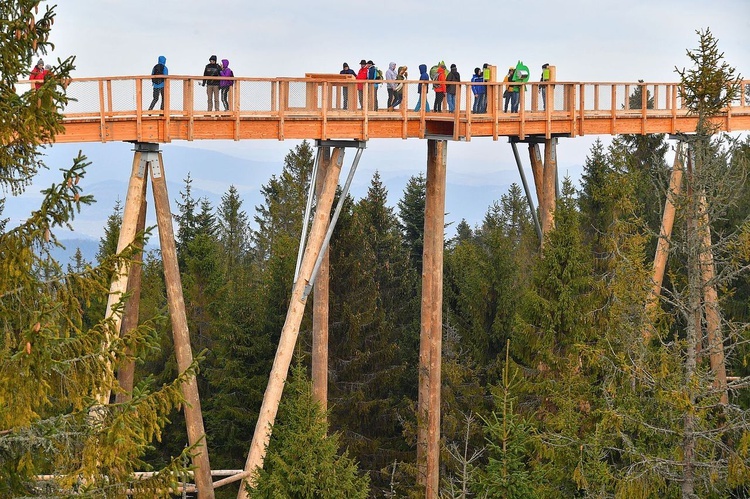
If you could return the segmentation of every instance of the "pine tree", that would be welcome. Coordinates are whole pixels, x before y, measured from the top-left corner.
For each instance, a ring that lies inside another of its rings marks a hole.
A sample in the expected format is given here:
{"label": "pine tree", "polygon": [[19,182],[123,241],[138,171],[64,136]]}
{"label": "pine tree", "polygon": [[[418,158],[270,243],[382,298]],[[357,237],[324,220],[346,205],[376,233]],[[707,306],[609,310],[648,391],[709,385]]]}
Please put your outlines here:
{"label": "pine tree", "polygon": [[395,460],[402,461],[411,458],[410,449],[403,436],[402,414],[408,413],[408,402],[416,397],[416,372],[419,330],[419,304],[416,291],[417,273],[411,266],[393,209],[386,206],[387,192],[377,172],[373,177],[366,197],[352,207],[351,215],[341,216],[331,247],[331,315],[336,318],[330,327],[332,426],[342,431],[343,442],[369,472],[375,488],[384,488],[386,476],[379,473]]}
{"label": "pine tree", "polygon": [[522,393],[526,394],[521,401],[527,414],[532,414],[541,439],[534,465],[549,466],[547,477],[551,488],[563,496],[570,497],[587,488],[585,462],[581,454],[587,440],[596,427],[598,406],[596,378],[599,367],[598,332],[594,327],[595,313],[600,306],[592,273],[593,264],[589,249],[584,245],[574,193],[570,180],[566,178],[555,212],[555,228],[547,234],[541,257],[534,269],[532,288],[524,295],[520,310],[517,336],[511,342],[511,356],[519,361],[527,374]]}
{"label": "pine tree", "polygon": [[293,370],[280,405],[278,415],[269,444],[263,468],[259,469],[255,477],[256,485],[250,491],[251,497],[266,498],[288,497],[293,498],[348,499],[369,497],[369,477],[359,475],[356,464],[346,453],[339,454],[339,434],[329,434],[325,414],[312,395],[312,386],[301,364],[297,363]]}
{"label": "pine tree", "polygon": [[[154,324],[145,323],[122,341],[115,332],[111,321],[100,319],[90,327],[84,323],[83,311],[90,301],[107,293],[113,267],[132,255],[132,247],[118,256],[105,259],[98,268],[86,266],[66,273],[49,251],[58,244],[54,231],[70,226],[78,209],[94,200],[83,192],[86,159],[79,155],[61,174],[60,182],[45,189],[39,207],[18,227],[3,223],[0,238],[0,324],[4,340],[0,346],[0,496],[124,495],[128,488],[138,495],[151,496],[162,494],[177,482],[177,471],[185,471],[180,460],[172,461],[151,480],[132,481],[132,472],[145,464],[141,461],[150,444],[159,439],[169,411],[183,402],[179,386],[195,369],[153,391],[147,382],[138,385],[131,402],[98,406],[96,396],[117,386],[112,378],[112,366],[122,359],[140,358],[155,345]],[[0,4],[0,16],[4,23],[0,53],[3,69],[0,81],[0,136],[5,147],[0,148],[0,186],[12,195],[20,194],[42,167],[39,148],[54,141],[55,134],[61,130],[62,116],[59,111],[67,102],[63,84],[73,68],[72,58],[60,61],[40,89],[17,92],[18,75],[25,75],[34,55],[47,53],[55,11],[50,7],[37,18],[39,1],[7,1]],[[51,479],[39,482],[37,475],[52,475]]]}
{"label": "pine tree", "polygon": [[426,177],[422,171],[416,176],[411,177],[407,183],[402,199],[398,203],[400,223],[406,246],[408,247],[411,261],[413,266],[421,273],[423,252],[424,236],[424,215],[426,199]]}

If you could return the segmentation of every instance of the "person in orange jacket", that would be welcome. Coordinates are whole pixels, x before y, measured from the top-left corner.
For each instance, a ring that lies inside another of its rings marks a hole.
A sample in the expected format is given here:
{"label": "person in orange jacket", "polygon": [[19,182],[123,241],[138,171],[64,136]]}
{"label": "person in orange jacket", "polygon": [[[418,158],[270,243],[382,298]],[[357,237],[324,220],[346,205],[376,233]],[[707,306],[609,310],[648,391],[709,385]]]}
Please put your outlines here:
{"label": "person in orange jacket", "polygon": [[446,91],[446,87],[445,83],[440,83],[446,81],[446,69],[444,65],[440,64],[437,70],[437,76],[436,81],[438,82],[434,84],[435,98],[433,109],[434,112],[442,112],[442,103],[445,96]]}

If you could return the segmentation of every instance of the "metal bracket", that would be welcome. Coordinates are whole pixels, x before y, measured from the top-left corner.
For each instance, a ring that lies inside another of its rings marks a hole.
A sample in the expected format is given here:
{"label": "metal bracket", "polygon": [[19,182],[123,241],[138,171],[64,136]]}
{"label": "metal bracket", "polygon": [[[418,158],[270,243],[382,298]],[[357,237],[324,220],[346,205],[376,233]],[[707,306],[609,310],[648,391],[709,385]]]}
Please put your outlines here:
{"label": "metal bracket", "polygon": [[146,173],[146,169],[150,163],[152,171],[152,176],[155,178],[161,178],[162,174],[161,166],[159,160],[159,144],[136,142],[134,145],[134,151],[140,153],[140,157],[138,175],[139,178],[143,178]]}

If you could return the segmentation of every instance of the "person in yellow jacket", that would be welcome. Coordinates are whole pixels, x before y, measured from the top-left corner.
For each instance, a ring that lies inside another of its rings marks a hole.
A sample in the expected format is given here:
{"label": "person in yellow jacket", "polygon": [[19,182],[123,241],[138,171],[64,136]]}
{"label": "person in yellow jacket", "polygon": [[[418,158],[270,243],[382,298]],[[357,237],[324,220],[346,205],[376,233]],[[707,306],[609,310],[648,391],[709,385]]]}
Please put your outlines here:
{"label": "person in yellow jacket", "polygon": [[[548,82],[550,79],[550,72],[549,65],[550,64],[546,63],[542,65],[542,72],[540,82]],[[542,110],[546,110],[546,97],[548,85],[540,85],[540,90],[542,101]]]}
{"label": "person in yellow jacket", "polygon": [[[516,96],[516,100],[518,95],[516,89],[519,87],[507,85],[503,94],[504,99],[504,103],[503,112],[508,112],[508,108],[510,107],[512,112],[513,107],[513,103],[514,95]],[[505,77],[503,81],[505,83],[509,83],[513,81],[514,71],[515,73],[515,67],[509,67],[508,72]]]}

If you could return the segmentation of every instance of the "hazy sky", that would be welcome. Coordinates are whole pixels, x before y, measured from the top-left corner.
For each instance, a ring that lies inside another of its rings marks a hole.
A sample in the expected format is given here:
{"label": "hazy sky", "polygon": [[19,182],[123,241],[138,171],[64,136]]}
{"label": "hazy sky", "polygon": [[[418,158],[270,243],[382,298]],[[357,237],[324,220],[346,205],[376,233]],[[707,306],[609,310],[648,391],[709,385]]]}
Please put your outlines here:
{"label": "hazy sky", "polygon": [[[229,59],[236,76],[271,77],[301,77],[306,72],[338,72],[344,60],[356,69],[359,59],[371,59],[384,70],[390,61],[410,67],[410,78],[417,78],[419,63],[433,64],[439,60],[457,64],[463,80],[469,80],[474,67],[486,62],[504,68],[520,59],[531,68],[534,78],[545,61],[557,67],[557,81],[648,82],[677,82],[676,68],[691,64],[685,52],[698,46],[696,30],[711,28],[728,63],[750,78],[750,0],[627,0],[532,0],[509,2],[495,0],[447,1],[382,0],[374,2],[331,0],[297,0],[254,2],[243,0],[61,0],[51,38],[57,47],[46,59],[76,55],[76,77],[148,74],[160,54],[166,56],[170,75],[200,75],[211,53]],[[497,172],[517,171],[507,140],[475,139],[468,143],[448,143],[448,182],[479,185],[501,184]],[[356,182],[365,186],[377,168],[387,183],[390,176],[418,173],[426,167],[426,141],[412,140],[371,140],[361,160]],[[238,157],[280,162],[297,141],[233,141],[177,142],[173,145],[219,150]],[[562,177],[568,169],[578,172],[595,137],[560,139],[557,153]],[[132,157],[122,157],[123,169],[113,169],[113,177],[127,183]],[[191,173],[199,181],[211,171],[196,164]],[[249,190],[267,181],[247,182]],[[163,146],[167,165],[170,144]],[[487,204],[476,207],[482,214]],[[226,179],[227,187],[236,180]]]}

